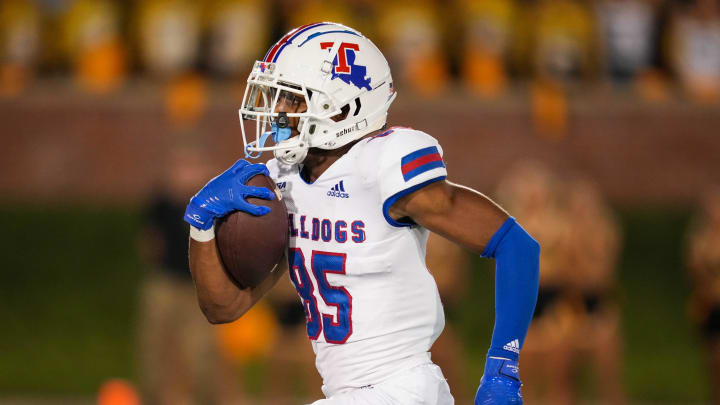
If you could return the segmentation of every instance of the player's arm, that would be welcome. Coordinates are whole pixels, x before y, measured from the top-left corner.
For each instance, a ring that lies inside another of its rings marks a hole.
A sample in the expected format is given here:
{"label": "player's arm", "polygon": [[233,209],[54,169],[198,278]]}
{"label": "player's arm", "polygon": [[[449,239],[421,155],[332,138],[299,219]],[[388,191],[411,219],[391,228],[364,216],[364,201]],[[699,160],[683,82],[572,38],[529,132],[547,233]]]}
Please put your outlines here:
{"label": "player's arm", "polygon": [[510,216],[504,210],[485,196],[474,190],[444,180],[432,183],[397,200],[389,209],[388,213],[394,220],[400,220],[408,218],[434,232],[439,234],[472,251],[479,253],[483,251],[494,234]]}
{"label": "player's arm", "polygon": [[189,263],[195,284],[200,307],[210,323],[225,323],[234,321],[248,310],[275,284],[287,267],[283,262],[266,280],[254,288],[240,289],[229,279],[222,264],[216,244],[213,225],[216,218],[222,217],[235,210],[240,210],[257,216],[264,215],[270,211],[268,207],[251,205],[244,199],[251,196],[266,199],[275,199],[274,193],[267,188],[244,185],[248,179],[257,174],[268,174],[267,168],[261,164],[252,164],[240,159],[230,168],[210,181],[191,199],[187,207],[184,218],[191,226],[189,252]]}
{"label": "player's arm", "polygon": [[226,273],[220,258],[215,238],[203,242],[196,240],[191,236],[189,250],[189,262],[196,288],[199,305],[209,322],[214,324],[231,322],[237,319],[245,313],[277,283],[287,269],[287,260],[286,256],[262,283],[253,288],[239,289],[230,279]]}
{"label": "player's arm", "polygon": [[377,139],[367,141],[368,159],[359,167],[371,167],[376,171],[382,205],[383,214],[389,225],[396,227],[407,227],[417,223],[457,243],[496,261],[496,321],[490,355],[517,360],[517,354],[526,334],[536,301],[539,275],[539,244],[503,210],[488,198],[474,190],[445,181],[448,172],[442,158],[442,149],[435,139],[423,132],[409,129],[396,129]]}
{"label": "player's arm", "polygon": [[400,198],[390,207],[388,214],[396,221],[407,218],[476,252],[496,260],[495,309],[495,326],[482,380],[475,399],[475,404],[500,404],[521,403],[520,389],[521,385],[518,372],[518,356],[531,321],[536,302],[539,283],[539,244],[503,210],[484,195],[468,188],[442,180],[436,181]]}

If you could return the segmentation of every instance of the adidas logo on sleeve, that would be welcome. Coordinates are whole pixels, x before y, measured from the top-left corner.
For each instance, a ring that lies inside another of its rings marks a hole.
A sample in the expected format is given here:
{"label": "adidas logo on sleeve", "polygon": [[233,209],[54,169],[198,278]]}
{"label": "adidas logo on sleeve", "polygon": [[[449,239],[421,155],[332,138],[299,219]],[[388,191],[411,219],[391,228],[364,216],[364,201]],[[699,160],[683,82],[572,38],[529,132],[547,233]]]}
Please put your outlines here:
{"label": "adidas logo on sleeve", "polygon": [[343,198],[349,198],[349,193],[346,192],[343,184],[344,180],[342,180],[339,182],[327,192],[327,195],[332,197]]}
{"label": "adidas logo on sleeve", "polygon": [[520,349],[519,339],[514,340],[507,343],[503,346],[503,349],[509,351],[520,354],[519,353]]}

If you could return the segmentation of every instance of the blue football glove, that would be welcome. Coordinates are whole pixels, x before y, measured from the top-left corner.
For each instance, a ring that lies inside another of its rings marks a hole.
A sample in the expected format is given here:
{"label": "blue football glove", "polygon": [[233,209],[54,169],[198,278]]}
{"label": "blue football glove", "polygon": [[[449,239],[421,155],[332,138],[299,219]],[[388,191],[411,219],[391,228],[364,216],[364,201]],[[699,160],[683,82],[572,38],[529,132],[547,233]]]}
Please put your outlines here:
{"label": "blue football glove", "polygon": [[203,230],[209,229],[213,224],[215,218],[222,217],[233,211],[238,210],[257,216],[262,216],[269,212],[270,208],[263,206],[258,206],[248,203],[245,199],[249,197],[256,197],[267,200],[273,200],[275,196],[274,192],[264,187],[248,186],[244,184],[253,176],[259,174],[269,175],[267,167],[263,164],[253,164],[241,159],[228,169],[208,182],[196,195],[192,197],[186,209],[184,220],[194,227]]}
{"label": "blue football glove", "polygon": [[519,377],[518,361],[494,357],[488,357],[486,361],[484,373],[475,398],[475,405],[523,405],[522,397],[520,389],[522,384]]}

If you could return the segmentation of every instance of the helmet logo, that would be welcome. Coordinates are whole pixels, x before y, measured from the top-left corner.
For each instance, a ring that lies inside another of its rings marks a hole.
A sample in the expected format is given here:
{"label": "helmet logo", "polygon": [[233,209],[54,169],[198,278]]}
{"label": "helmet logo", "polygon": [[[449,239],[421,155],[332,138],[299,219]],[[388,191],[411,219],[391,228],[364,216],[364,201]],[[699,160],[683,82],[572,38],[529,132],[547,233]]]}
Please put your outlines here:
{"label": "helmet logo", "polygon": [[[370,77],[366,78],[367,72],[367,67],[355,64],[356,56],[356,52],[359,52],[359,45],[355,43],[342,42],[338,48],[338,52],[333,61],[333,67],[331,80],[338,78],[344,82],[353,85],[357,88],[371,90],[370,81]],[[321,49],[326,49],[330,50],[334,46],[334,42],[320,42]]]}

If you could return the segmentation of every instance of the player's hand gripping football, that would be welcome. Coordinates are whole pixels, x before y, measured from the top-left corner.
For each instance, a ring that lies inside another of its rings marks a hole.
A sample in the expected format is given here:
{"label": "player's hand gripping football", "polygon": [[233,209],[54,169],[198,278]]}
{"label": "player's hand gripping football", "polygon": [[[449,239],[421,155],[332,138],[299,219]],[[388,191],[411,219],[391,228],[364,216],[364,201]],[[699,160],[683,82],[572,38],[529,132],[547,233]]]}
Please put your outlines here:
{"label": "player's hand gripping football", "polygon": [[520,389],[522,384],[519,376],[518,361],[494,357],[487,357],[483,376],[475,398],[475,405],[523,405],[522,397]]}
{"label": "player's hand gripping football", "polygon": [[184,219],[191,225],[201,230],[207,230],[212,226],[215,218],[222,217],[233,211],[238,210],[257,216],[265,215],[271,210],[267,207],[250,204],[245,199],[249,197],[255,197],[267,200],[275,199],[275,194],[267,188],[244,185],[250,178],[258,174],[270,175],[267,168],[264,164],[253,164],[241,159],[228,169],[208,182],[197,194],[192,197],[186,209]]}

